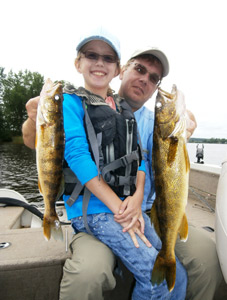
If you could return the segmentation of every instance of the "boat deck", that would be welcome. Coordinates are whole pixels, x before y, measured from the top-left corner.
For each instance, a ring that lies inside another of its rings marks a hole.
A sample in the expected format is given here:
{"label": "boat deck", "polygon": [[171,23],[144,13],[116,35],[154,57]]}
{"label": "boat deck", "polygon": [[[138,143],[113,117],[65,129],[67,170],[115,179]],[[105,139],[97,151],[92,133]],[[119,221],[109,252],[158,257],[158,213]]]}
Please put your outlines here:
{"label": "boat deck", "polygon": [[[209,199],[205,199],[203,198],[199,195],[195,196],[194,194],[189,191],[189,196],[187,205],[186,209],[186,213],[188,220],[188,222],[192,224],[197,228],[203,229],[206,235],[207,235],[212,239],[215,241],[215,211],[209,203]],[[214,300],[226,300],[227,298],[227,285],[223,278],[223,280],[218,290],[215,295]]]}
{"label": "boat deck", "polygon": [[196,227],[197,228],[204,229],[204,231],[209,237],[215,241],[215,230],[214,232],[215,224],[215,211],[211,210],[209,206],[208,206],[203,202],[195,197],[192,196],[188,198],[188,202],[186,208],[186,213],[189,224],[190,223]]}
{"label": "boat deck", "polygon": [[[13,210],[15,215],[22,213],[23,208],[17,207],[5,207],[0,210],[0,221],[0,242],[9,242],[12,246],[6,249],[0,249],[1,254],[0,257],[0,295],[6,300],[29,300],[33,299],[40,300],[46,299],[57,300],[64,262],[66,258],[70,257],[69,245],[72,235],[72,230],[70,225],[63,226],[64,242],[56,241],[52,239],[47,243],[44,239],[43,235],[42,228],[25,228],[17,229],[18,224],[13,224],[13,220],[7,218],[10,225],[6,227],[6,222],[3,217],[11,215],[8,210]],[[215,218],[214,205],[209,201],[212,196],[211,193],[204,194],[193,187],[189,192],[189,196],[186,211],[188,222],[199,228],[203,228],[204,232],[215,241],[215,231],[214,233]],[[105,293],[105,300],[127,300],[133,278],[131,274],[123,267],[124,281],[117,277],[117,287],[111,292]],[[223,300],[227,299],[227,286],[224,280],[214,300]]]}

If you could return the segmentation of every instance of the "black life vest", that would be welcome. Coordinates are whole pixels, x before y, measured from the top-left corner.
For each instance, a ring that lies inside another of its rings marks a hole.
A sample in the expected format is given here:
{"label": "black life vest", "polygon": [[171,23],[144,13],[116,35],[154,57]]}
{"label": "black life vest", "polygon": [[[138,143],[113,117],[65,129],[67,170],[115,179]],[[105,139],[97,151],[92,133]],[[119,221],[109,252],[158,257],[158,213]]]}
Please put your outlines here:
{"label": "black life vest", "polygon": [[[138,168],[141,162],[141,150],[138,141],[137,124],[133,113],[129,105],[121,98],[117,95],[113,95],[116,104],[117,110],[115,111],[105,103],[104,99],[91,93],[83,88],[76,89],[71,86],[66,86],[65,92],[79,96],[82,98],[85,115],[85,127],[92,156],[103,178],[116,194],[120,197],[131,195],[135,192],[136,176]],[[67,202],[71,206],[79,194],[83,193],[83,188],[74,174],[69,168],[66,162],[64,163],[65,185],[65,194],[72,195]]]}

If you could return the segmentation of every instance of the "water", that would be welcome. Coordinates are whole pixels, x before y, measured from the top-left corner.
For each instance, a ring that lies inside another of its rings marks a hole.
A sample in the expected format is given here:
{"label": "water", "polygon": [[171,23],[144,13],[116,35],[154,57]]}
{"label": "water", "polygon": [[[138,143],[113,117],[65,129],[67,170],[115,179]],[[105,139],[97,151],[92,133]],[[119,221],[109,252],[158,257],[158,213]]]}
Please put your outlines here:
{"label": "water", "polygon": [[[203,144],[204,146],[204,158],[203,160],[205,164],[209,164],[221,166],[223,161],[223,160],[227,158],[227,144]],[[196,154],[196,148],[197,144],[195,143],[188,143],[187,146],[188,151],[190,160],[191,162],[195,162],[197,161]]]}
{"label": "water", "polygon": [[15,144],[7,144],[0,144],[0,188],[12,189],[22,194],[28,202],[41,201],[42,197],[39,192],[37,182],[38,182],[38,178],[36,166],[36,156],[35,151],[30,149],[23,145]]}
{"label": "water", "polygon": [[[0,188],[5,188],[12,189],[22,194],[28,202],[38,201],[42,201],[42,197],[39,192],[37,184],[38,180],[36,165],[36,158],[35,151],[30,149],[23,145],[11,144],[0,144]],[[227,155],[227,145],[217,144],[204,144],[204,162],[207,164],[212,164],[220,166],[222,162]],[[196,144],[188,144],[188,149],[190,161],[196,162]]]}

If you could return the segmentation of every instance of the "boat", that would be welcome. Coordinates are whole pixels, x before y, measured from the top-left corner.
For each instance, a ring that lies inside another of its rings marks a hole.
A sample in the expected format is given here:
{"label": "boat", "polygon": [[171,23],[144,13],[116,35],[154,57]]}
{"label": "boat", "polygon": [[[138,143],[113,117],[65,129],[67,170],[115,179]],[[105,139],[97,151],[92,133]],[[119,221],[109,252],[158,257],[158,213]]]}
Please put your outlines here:
{"label": "boat", "polygon": [[227,179],[227,155],[222,163],[222,167],[210,165],[196,164],[197,163],[191,164],[190,176],[189,185],[189,190],[197,196],[205,205],[210,211],[215,212],[213,219],[215,221],[214,225],[215,237],[217,252],[225,281],[227,284],[227,261],[226,257],[227,241]]}
{"label": "boat", "polygon": [[[32,210],[36,206],[32,204],[28,205],[22,195],[12,190],[0,189],[0,197],[5,199],[3,204],[0,208],[0,298],[7,300],[19,299],[23,300],[40,299],[58,299],[59,286],[62,274],[62,270],[65,259],[71,255],[68,247],[70,238],[72,232],[70,224],[66,224],[67,219],[64,205],[60,203],[56,209],[61,222],[66,225],[62,225],[64,237],[64,242],[56,241],[52,239],[48,242],[46,242],[43,235],[42,222],[41,218],[27,209],[29,206]],[[5,204],[10,199],[19,204],[11,206]],[[36,211],[43,213],[44,207],[37,208]]]}
{"label": "boat", "polygon": [[227,245],[227,186],[226,188],[227,180],[227,155],[225,159],[223,162],[222,168],[219,180],[217,189],[216,206],[215,222],[216,236],[216,246],[219,259],[225,281],[227,282],[227,261],[226,257]]}
{"label": "boat", "polygon": [[[64,205],[62,201],[57,202],[56,210],[62,225],[64,238],[63,242],[52,239],[48,242],[44,239],[42,225],[42,219],[44,207],[36,203],[28,203],[22,195],[13,190],[5,189],[0,189],[0,224],[0,298],[6,300],[29,300],[33,299],[38,300],[57,300],[59,297],[59,289],[63,267],[65,260],[71,256],[69,246],[73,233],[71,226],[68,222]],[[211,165],[191,163],[189,182],[189,191],[188,204],[186,210],[188,221],[197,227],[202,228],[214,240],[216,239],[217,250],[225,280],[227,283],[227,260],[225,254],[225,250],[227,246],[227,221],[225,213],[227,202],[227,188],[225,184],[227,171],[227,159],[221,167]],[[124,280],[118,275],[116,275],[117,283],[116,288],[110,292],[106,292],[105,297],[106,300],[127,300],[129,296],[133,277],[131,273],[122,265]],[[227,284],[223,283],[214,300],[222,300],[227,299]],[[217,212],[215,222],[215,209]]]}

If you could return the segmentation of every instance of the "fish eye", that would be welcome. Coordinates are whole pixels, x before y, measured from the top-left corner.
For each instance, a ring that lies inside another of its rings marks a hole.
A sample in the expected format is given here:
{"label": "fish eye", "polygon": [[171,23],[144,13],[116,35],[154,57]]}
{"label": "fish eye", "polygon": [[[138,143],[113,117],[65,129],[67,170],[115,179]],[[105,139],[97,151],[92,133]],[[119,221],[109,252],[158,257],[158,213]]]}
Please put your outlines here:
{"label": "fish eye", "polygon": [[158,109],[162,107],[162,103],[161,102],[157,102],[156,104],[156,108],[158,108]]}
{"label": "fish eye", "polygon": [[54,98],[57,102],[58,101],[60,100],[60,96],[59,95],[55,95]]}

